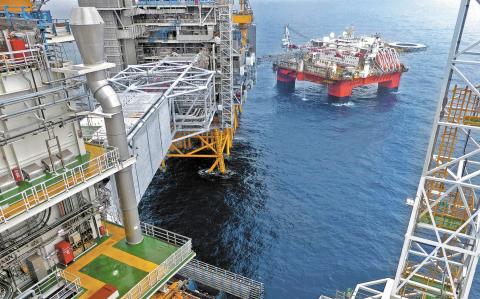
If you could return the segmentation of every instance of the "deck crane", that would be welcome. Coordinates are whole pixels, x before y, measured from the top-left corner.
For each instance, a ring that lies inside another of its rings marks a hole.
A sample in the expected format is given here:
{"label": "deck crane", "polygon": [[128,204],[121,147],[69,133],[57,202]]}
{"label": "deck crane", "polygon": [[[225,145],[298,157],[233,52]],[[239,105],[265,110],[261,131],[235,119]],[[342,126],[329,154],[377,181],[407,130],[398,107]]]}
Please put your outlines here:
{"label": "deck crane", "polygon": [[300,47],[294,43],[291,38],[292,34],[290,33],[293,33],[298,36],[304,39],[309,39],[307,36],[300,32],[301,31],[296,30],[289,25],[287,23],[284,28],[284,36],[282,39],[282,47],[286,49],[297,49]]}
{"label": "deck crane", "polygon": [[357,285],[353,293],[341,296],[352,299],[369,298],[391,299],[408,298],[432,299],[437,298],[460,299],[472,298],[470,292],[480,253],[480,93],[478,85],[478,73],[480,65],[480,41],[477,34],[478,28],[465,28],[476,22],[467,22],[470,13],[473,17],[474,10],[479,8],[480,0],[461,0],[460,7],[438,103],[423,169],[416,195],[396,274],[395,279],[384,279]]}
{"label": "deck crane", "polygon": [[253,22],[254,17],[252,8],[251,7],[249,0],[239,0],[239,11],[233,13],[233,23],[238,24],[242,35],[242,45],[244,48],[247,44],[248,40],[248,28]]}

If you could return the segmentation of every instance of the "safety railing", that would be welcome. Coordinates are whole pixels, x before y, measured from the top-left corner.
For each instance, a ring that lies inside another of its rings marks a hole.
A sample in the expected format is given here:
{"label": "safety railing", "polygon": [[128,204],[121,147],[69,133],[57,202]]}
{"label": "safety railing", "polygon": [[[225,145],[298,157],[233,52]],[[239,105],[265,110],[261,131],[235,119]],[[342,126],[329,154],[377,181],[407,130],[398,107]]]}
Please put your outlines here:
{"label": "safety railing", "polygon": [[263,283],[251,279],[240,275],[194,259],[178,272],[180,275],[191,279],[197,282],[243,299],[262,299],[264,296],[264,287]]}
{"label": "safety railing", "polygon": [[154,288],[159,286],[158,284],[162,281],[166,282],[167,276],[175,269],[183,263],[187,261],[187,259],[193,256],[191,239],[181,235],[162,229],[161,229],[149,224],[141,223],[142,233],[146,235],[169,243],[179,247],[177,250],[145,277],[121,298],[134,299],[141,298]]}
{"label": "safety railing", "polygon": [[19,296],[24,298],[29,295],[35,298],[39,297],[40,298],[49,298],[54,299],[71,298],[81,293],[82,291],[80,278],[72,274],[62,270],[57,270],[46,277],[36,284],[21,294],[25,296]]}
{"label": "safety railing", "polygon": [[63,34],[70,34],[71,32],[70,24],[68,19],[53,19],[52,22],[51,29],[53,34],[56,36]]}
{"label": "safety railing", "polygon": [[374,281],[358,284],[355,289],[352,293],[345,294],[347,299],[363,299],[384,298],[386,294],[393,294],[394,282],[392,279],[386,278],[387,279],[382,279]]}
{"label": "safety railing", "polygon": [[86,162],[71,168],[65,167],[61,173],[54,173],[53,177],[7,197],[0,201],[0,224],[7,222],[8,220],[58,196],[64,193],[119,165],[119,154],[118,149],[109,147],[105,149],[105,153],[90,159]]}
{"label": "safety railing", "polygon": [[35,48],[36,49],[31,49],[15,51],[5,52],[0,52],[0,72],[9,72],[22,70],[32,68],[44,68],[44,57],[43,53],[41,49]]}

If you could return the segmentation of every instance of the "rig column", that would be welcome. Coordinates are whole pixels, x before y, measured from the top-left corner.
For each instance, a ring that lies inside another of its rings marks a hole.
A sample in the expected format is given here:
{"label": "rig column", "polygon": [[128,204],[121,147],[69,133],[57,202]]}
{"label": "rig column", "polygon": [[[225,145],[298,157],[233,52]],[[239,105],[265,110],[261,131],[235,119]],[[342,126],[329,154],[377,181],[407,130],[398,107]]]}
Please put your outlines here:
{"label": "rig column", "polygon": [[226,172],[226,170],[224,158],[224,140],[223,135],[225,134],[221,133],[218,129],[214,129],[214,136],[216,148],[218,168],[220,172],[222,174]]}
{"label": "rig column", "polygon": [[353,89],[353,86],[350,81],[338,81],[338,82],[331,84],[328,85],[328,95],[332,97],[339,99],[351,97]]}
{"label": "rig column", "polygon": [[398,91],[399,85],[400,85],[401,73],[395,73],[390,76],[391,78],[391,80],[383,82],[380,82],[378,85],[378,91],[382,92],[383,91]]}
{"label": "rig column", "polygon": [[277,71],[277,87],[283,90],[288,91],[292,91],[295,89],[296,79],[297,74],[296,71],[288,69],[281,68],[279,67]]}

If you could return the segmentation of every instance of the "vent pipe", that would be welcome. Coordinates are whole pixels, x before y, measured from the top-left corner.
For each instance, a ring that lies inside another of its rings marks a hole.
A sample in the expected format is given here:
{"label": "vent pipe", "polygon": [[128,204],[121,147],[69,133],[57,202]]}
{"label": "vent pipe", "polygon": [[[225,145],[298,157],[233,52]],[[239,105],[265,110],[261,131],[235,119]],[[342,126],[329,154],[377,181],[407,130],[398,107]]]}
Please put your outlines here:
{"label": "vent pipe", "polygon": [[[121,102],[116,93],[107,81],[105,70],[100,70],[86,74],[87,82],[90,89],[95,98],[100,104],[104,113],[112,115],[111,118],[105,118],[107,137],[109,145],[115,147],[119,150],[120,160],[124,161],[130,158],[130,154],[128,148],[127,138]],[[105,62],[104,55],[104,22],[97,10],[93,7],[79,7],[72,10],[70,25],[85,66],[94,66],[103,64]],[[133,245],[142,242],[143,238],[141,231],[133,180],[132,168],[131,166],[122,170],[115,174],[115,178],[119,199],[119,204],[122,214],[123,223],[125,231],[127,243]]]}

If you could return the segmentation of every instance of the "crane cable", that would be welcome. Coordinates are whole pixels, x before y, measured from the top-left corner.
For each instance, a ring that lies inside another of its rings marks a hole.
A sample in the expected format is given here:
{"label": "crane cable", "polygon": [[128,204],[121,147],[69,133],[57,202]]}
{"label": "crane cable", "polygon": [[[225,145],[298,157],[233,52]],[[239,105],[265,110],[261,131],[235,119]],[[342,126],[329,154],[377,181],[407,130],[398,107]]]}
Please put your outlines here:
{"label": "crane cable", "polygon": [[307,39],[311,39],[310,38],[299,31],[293,28],[288,24],[286,26],[289,30],[290,31],[299,36],[300,37]]}

